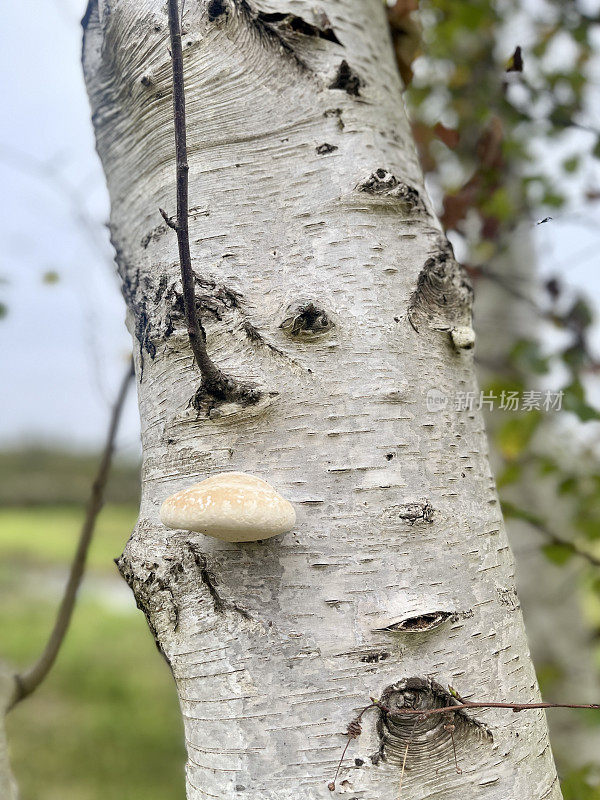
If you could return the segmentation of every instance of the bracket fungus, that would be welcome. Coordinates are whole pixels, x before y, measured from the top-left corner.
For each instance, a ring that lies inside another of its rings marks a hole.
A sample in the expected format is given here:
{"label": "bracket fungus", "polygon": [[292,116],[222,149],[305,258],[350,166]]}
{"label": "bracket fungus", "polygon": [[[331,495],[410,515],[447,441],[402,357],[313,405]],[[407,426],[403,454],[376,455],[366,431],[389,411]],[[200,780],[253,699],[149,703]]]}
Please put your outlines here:
{"label": "bracket fungus", "polygon": [[253,475],[237,472],[229,472],[216,475],[168,497],[163,503],[160,510],[161,521],[166,527],[198,532],[228,542],[248,542],[266,539],[289,531],[295,523],[296,515],[293,506],[276,492],[269,483]]}

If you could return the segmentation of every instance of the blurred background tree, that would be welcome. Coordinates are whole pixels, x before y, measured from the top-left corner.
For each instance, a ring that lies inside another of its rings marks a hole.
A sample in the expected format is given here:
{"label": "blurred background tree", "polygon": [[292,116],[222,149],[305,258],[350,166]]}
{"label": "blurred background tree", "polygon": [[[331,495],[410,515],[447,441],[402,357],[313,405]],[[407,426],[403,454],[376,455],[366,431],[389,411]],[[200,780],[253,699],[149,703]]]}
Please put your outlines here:
{"label": "blurred background tree", "polygon": [[[487,417],[494,444],[496,473],[518,560],[521,595],[542,689],[550,700],[596,701],[600,668],[600,569],[600,512],[597,300],[590,304],[588,293],[600,294],[597,266],[600,188],[597,85],[600,11],[599,3],[552,0],[475,0],[468,2],[402,0],[388,3],[390,26],[428,185],[460,260],[468,267],[476,290],[477,359],[486,392],[563,390],[562,411],[491,411]],[[24,665],[37,655],[52,622],[95,467],[94,447],[104,436],[103,397],[121,370],[121,354],[129,342],[122,329],[123,307],[107,263],[112,256],[103,223],[107,207],[87,119],[78,55],[83,0],[60,0],[40,6],[25,0],[5,26],[6,85],[17,86],[0,142],[0,159],[8,177],[1,222],[7,246],[0,273],[0,333],[4,337],[6,414],[0,436],[0,631],[0,653],[12,663]],[[43,688],[8,717],[13,763],[24,800],[182,799],[184,756],[177,703],[168,668],[155,656],[152,640],[113,564],[135,522],[138,487],[135,408],[131,407],[105,510],[101,516],[73,626],[56,667]],[[576,712],[553,712],[550,722],[566,800],[600,799],[600,729],[597,716]],[[31,105],[29,122],[17,125],[15,118]],[[19,62],[25,30],[29,46]],[[84,243],[73,249],[66,243],[79,237]],[[52,351],[44,349],[64,330]]]}

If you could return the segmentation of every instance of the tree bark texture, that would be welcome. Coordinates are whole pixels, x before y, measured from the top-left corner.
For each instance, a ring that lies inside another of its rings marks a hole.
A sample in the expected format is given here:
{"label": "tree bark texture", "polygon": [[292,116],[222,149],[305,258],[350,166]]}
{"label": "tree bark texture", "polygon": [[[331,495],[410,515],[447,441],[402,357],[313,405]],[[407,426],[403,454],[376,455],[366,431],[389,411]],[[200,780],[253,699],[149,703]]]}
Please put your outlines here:
{"label": "tree bark texture", "polygon": [[[185,726],[188,798],[275,800],[325,798],[346,738],[342,733],[371,696],[424,707],[446,704],[448,683],[468,699],[537,701],[538,693],[514,586],[514,568],[489,467],[485,434],[479,412],[427,411],[426,394],[433,388],[449,396],[475,389],[472,354],[453,345],[450,329],[470,327],[470,288],[430,210],[409,129],[380,0],[275,1],[255,6],[244,0],[188,0],[183,17],[190,189],[190,231],[199,310],[211,359],[228,375],[257,386],[262,398],[254,404],[222,403],[202,391],[183,320],[176,238],[157,213],[160,205],[172,216],[176,197],[170,63],[166,5],[158,0],[93,0],[85,17],[84,65],[97,139],[112,201],[111,230],[134,339],[143,443],[143,490],[139,520],[119,564],[175,677]],[[404,756],[403,800],[466,798],[509,800],[560,798],[543,712],[488,711],[452,719],[436,715],[425,721],[368,712],[361,737],[351,742],[334,794],[369,800],[397,800]],[[229,544],[161,526],[158,509],[168,495],[216,472],[246,471],[266,479],[297,508],[297,526],[285,537],[252,544]]]}

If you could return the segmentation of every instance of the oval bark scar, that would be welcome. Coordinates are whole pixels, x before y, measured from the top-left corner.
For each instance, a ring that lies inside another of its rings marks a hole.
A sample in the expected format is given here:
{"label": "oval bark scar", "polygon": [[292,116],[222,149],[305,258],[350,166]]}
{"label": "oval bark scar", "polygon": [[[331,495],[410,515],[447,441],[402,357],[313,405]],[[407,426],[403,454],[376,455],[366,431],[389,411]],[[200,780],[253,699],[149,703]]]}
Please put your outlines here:
{"label": "oval bark scar", "polygon": [[398,634],[419,634],[428,633],[440,627],[446,622],[456,620],[457,613],[439,610],[416,615],[405,617],[388,625],[374,629],[376,632],[388,632]]}
{"label": "oval bark scar", "polygon": [[454,752],[460,753],[460,744],[471,737],[486,745],[493,742],[492,734],[487,726],[462,711],[433,714],[427,717],[411,714],[394,713],[406,709],[421,709],[425,711],[435,708],[443,708],[458,705],[459,701],[438,683],[430,678],[409,677],[389,686],[383,691],[380,701],[381,706],[377,729],[380,739],[380,758],[400,768],[406,759],[406,767],[414,772],[445,770],[455,772]]}

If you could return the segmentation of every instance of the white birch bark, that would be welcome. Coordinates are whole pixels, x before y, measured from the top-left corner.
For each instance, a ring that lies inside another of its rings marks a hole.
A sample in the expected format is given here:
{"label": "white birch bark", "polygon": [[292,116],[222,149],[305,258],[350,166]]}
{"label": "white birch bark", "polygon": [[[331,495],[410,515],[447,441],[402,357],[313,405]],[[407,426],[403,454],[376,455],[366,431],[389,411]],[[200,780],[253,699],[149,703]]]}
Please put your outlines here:
{"label": "white birch bark", "polygon": [[[143,447],[143,490],[139,521],[119,563],[174,674],[185,724],[188,798],[272,800],[325,798],[346,738],[340,734],[371,696],[426,705],[446,701],[426,680],[454,686],[466,699],[537,701],[538,693],[514,586],[514,568],[489,467],[485,435],[479,412],[427,411],[426,394],[432,387],[450,396],[474,389],[472,354],[454,349],[445,327],[469,323],[468,291],[431,214],[407,123],[380,0],[324,0],[315,15],[313,0],[261,3],[262,11],[295,13],[311,24],[330,25],[342,44],[292,31],[279,36],[285,21],[261,17],[243,0],[187,1],[184,19],[192,248],[209,354],[228,374],[257,383],[264,395],[256,406],[217,405],[205,397],[198,412],[187,405],[200,384],[181,316],[176,239],[158,217],[159,205],[174,214],[175,173],[166,5],[153,0],[93,0],[85,18],[84,64],[97,138],[112,201],[111,228],[135,341]],[[494,734],[457,716],[454,737],[462,775],[455,768],[448,720],[392,722],[369,712],[360,738],[351,743],[335,792],[351,798],[397,800],[403,756],[410,738],[402,795],[405,800],[467,798],[506,800],[560,798],[543,713],[485,710],[476,715]],[[159,522],[159,505],[170,494],[210,475],[227,470],[247,471],[264,478],[296,505],[297,528],[286,536],[256,544],[225,544],[198,534],[166,530]]]}

